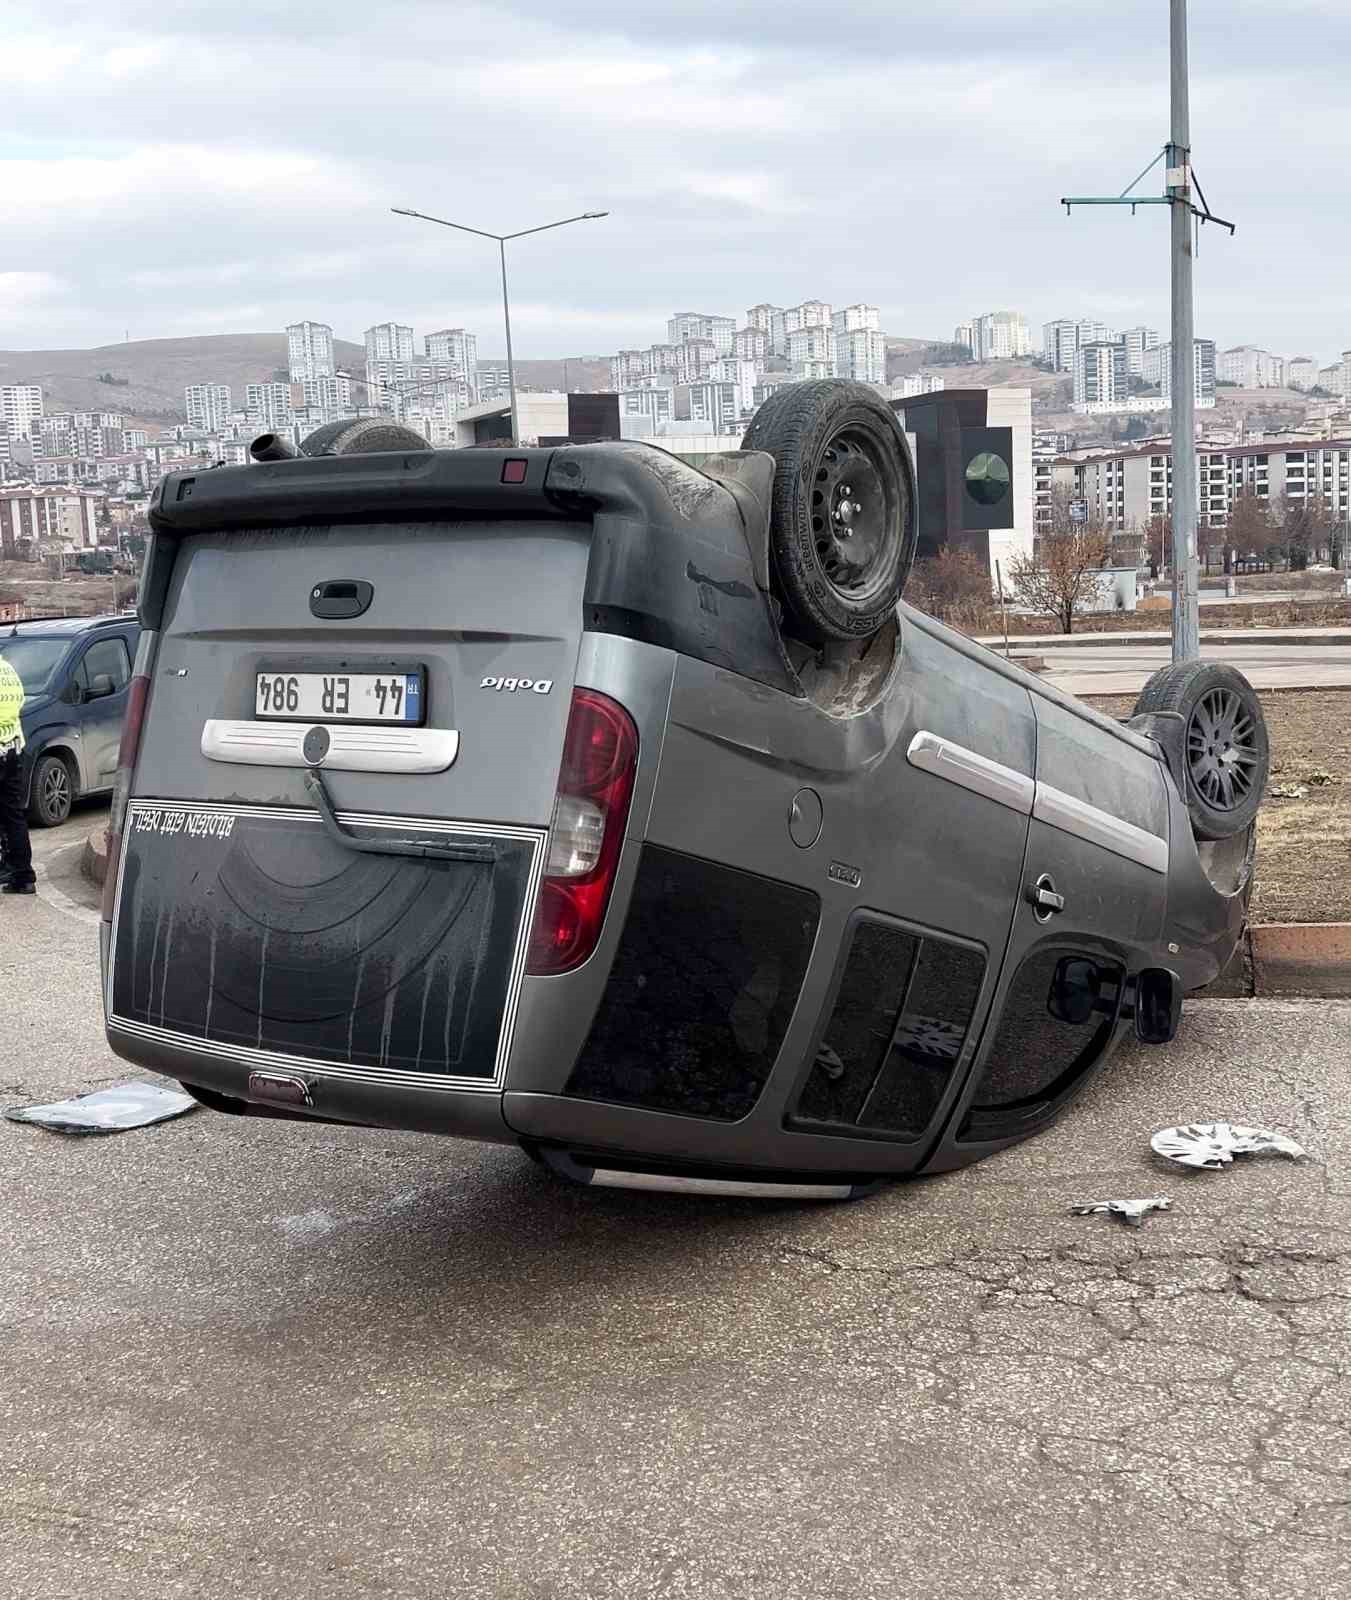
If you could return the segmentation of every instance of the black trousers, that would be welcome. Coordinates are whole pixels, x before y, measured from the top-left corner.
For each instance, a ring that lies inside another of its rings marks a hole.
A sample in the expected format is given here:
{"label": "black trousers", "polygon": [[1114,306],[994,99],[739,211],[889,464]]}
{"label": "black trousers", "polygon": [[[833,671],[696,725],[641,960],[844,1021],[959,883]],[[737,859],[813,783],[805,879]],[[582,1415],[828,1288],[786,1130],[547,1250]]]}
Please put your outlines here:
{"label": "black trousers", "polygon": [[0,878],[20,884],[35,882],[26,812],[23,779],[23,761],[20,752],[12,752],[0,757],[0,844],[4,845],[0,859]]}

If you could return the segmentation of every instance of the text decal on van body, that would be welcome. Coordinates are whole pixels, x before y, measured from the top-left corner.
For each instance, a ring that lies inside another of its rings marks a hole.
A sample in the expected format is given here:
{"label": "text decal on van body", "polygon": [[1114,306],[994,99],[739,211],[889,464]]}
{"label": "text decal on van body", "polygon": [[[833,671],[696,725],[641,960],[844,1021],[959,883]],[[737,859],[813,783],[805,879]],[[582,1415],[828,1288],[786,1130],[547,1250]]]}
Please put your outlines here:
{"label": "text decal on van body", "polygon": [[233,831],[236,817],[215,813],[160,809],[138,806],[134,813],[134,825],[136,833],[156,833],[162,835],[185,835],[191,838],[208,838],[228,839]]}
{"label": "text decal on van body", "polygon": [[488,676],[483,678],[480,684],[480,689],[492,689],[500,692],[505,690],[510,692],[529,691],[539,694],[546,695],[551,692],[555,680],[547,679],[533,680],[528,678]]}

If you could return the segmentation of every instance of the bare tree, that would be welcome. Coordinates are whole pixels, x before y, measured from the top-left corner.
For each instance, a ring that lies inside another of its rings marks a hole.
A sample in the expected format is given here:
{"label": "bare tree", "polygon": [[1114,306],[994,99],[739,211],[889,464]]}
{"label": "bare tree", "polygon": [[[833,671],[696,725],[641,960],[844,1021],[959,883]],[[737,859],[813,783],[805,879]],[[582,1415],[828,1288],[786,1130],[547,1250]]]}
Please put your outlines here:
{"label": "bare tree", "polygon": [[1033,555],[1015,557],[1010,564],[1010,583],[1025,604],[1034,611],[1055,617],[1063,633],[1072,633],[1075,619],[1102,598],[1105,580],[1102,571],[1111,544],[1100,518],[1077,522],[1070,513],[1074,497],[1066,486],[1053,489],[1047,521]]}
{"label": "bare tree", "polygon": [[1264,554],[1271,541],[1271,509],[1267,500],[1248,492],[1237,495],[1231,507],[1226,532],[1226,545],[1237,551],[1240,560],[1254,555]]}
{"label": "bare tree", "polygon": [[1151,578],[1157,578],[1161,570],[1171,562],[1172,520],[1170,516],[1156,513],[1146,524],[1145,535]]}
{"label": "bare tree", "polygon": [[962,628],[982,628],[992,605],[992,587],[988,564],[972,551],[945,544],[931,557],[916,563],[907,587],[907,595],[922,609],[931,615]]}

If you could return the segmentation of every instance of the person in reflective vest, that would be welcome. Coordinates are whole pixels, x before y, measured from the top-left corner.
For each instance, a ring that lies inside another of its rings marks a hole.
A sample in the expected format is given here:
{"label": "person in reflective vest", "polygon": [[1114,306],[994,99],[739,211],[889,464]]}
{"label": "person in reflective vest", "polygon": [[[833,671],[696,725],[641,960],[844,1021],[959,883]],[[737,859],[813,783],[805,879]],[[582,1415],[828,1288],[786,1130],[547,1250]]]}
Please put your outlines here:
{"label": "person in reflective vest", "polygon": [[0,859],[0,893],[22,895],[35,893],[35,883],[25,805],[23,752],[24,740],[20,718],[25,698],[22,681],[13,667],[0,656],[0,845],[4,846]]}

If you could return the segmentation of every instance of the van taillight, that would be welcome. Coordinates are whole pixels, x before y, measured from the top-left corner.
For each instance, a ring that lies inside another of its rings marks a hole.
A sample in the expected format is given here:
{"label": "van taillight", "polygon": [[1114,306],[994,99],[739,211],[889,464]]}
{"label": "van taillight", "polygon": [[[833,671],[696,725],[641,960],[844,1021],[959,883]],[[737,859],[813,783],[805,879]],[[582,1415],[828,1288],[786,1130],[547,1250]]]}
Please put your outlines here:
{"label": "van taillight", "polygon": [[573,693],[543,880],[532,931],[527,969],[532,976],[555,975],[572,970],[588,959],[598,943],[623,843],[637,766],[638,734],[631,717],[617,702],[594,690],[578,688]]}
{"label": "van taillight", "polygon": [[[108,859],[102,899],[102,917],[106,922],[112,919],[121,844],[133,773],[140,743],[150,683],[148,670],[138,670],[143,666],[138,652],[137,672],[130,681],[113,793],[108,835]],[[147,635],[142,635],[143,645]]]}

